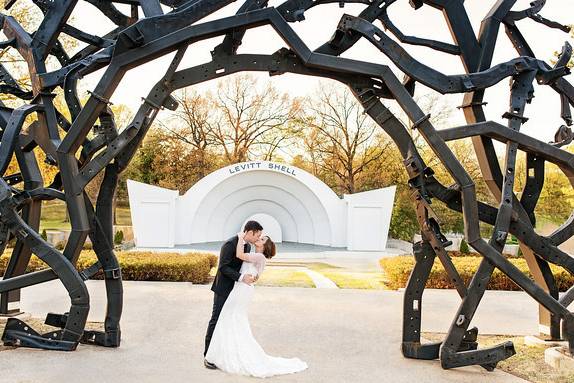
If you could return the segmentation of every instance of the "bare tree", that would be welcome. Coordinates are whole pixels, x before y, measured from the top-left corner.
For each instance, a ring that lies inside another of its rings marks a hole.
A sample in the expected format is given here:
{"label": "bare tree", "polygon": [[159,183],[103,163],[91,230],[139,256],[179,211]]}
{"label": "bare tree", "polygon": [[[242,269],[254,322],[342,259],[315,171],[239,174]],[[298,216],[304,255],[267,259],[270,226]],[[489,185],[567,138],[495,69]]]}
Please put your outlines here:
{"label": "bare tree", "polygon": [[305,122],[308,126],[306,145],[311,149],[311,156],[324,173],[333,175],[337,183],[337,187],[341,192],[354,193],[357,189],[356,180],[366,170],[369,165],[381,159],[392,147],[390,140],[381,141],[377,135],[379,128],[363,111],[361,107],[348,90],[326,85],[322,85],[318,90],[314,101],[308,101],[306,110],[310,112],[305,118]]}
{"label": "bare tree", "polygon": [[168,119],[167,123],[160,121],[157,123],[164,129],[163,138],[167,140],[172,140],[179,141],[187,147],[187,151],[191,151],[196,161],[197,176],[201,178],[207,175],[211,170],[209,147],[215,142],[213,138],[214,122],[213,113],[213,105],[210,99],[200,95],[194,91],[190,92],[186,89],[184,89],[174,96],[180,105],[180,106],[174,114]]}
{"label": "bare tree", "polygon": [[[265,161],[272,161],[282,158],[280,152],[288,156],[292,156],[294,151],[290,150],[301,136],[302,131],[302,127],[294,116],[298,114],[298,104],[294,104],[291,113],[292,117],[283,125],[266,133],[259,142],[255,145],[253,150],[255,157]],[[298,103],[299,100],[294,100],[294,103]]]}
{"label": "bare tree", "polygon": [[[305,153],[304,155],[300,155],[296,160],[300,162],[299,166],[303,166],[303,158],[308,157],[310,165],[310,169],[313,175],[320,176],[321,171],[320,162],[319,148],[320,144],[319,141],[323,139],[322,135],[320,138],[318,129],[310,129],[308,128],[303,130],[303,134],[301,136],[300,147],[301,145]],[[301,125],[306,125],[305,122],[306,118],[301,121]]]}
{"label": "bare tree", "polygon": [[259,157],[271,158],[278,148],[284,144],[288,135],[285,130],[297,112],[299,103],[291,101],[287,94],[281,94],[270,83],[264,88],[260,88],[255,77],[251,75],[241,74],[232,77],[218,84],[216,94],[212,97],[213,111],[216,115],[211,133],[214,142],[221,148],[228,163],[242,162],[254,157]]}

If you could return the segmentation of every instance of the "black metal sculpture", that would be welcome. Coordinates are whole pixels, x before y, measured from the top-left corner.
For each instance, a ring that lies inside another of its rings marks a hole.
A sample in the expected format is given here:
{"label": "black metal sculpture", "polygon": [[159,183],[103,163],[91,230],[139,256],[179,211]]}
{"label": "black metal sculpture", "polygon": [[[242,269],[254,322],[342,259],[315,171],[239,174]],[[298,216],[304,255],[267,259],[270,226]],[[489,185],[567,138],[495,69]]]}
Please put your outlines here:
{"label": "black metal sculpture", "polygon": [[[18,239],[0,287],[0,313],[8,314],[8,303],[18,301],[21,288],[59,278],[72,299],[69,313],[47,315],[46,323],[61,327],[60,331],[40,335],[17,318],[9,318],[2,338],[5,344],[71,351],[81,342],[113,347],[119,346],[122,303],[121,272],[112,247],[112,201],[119,174],[126,168],[160,109],[177,109],[177,104],[170,94],[178,89],[241,71],[262,71],[274,75],[290,73],[331,78],[348,86],[367,112],[392,138],[403,155],[423,239],[414,245],[416,263],[405,292],[402,352],[407,358],[440,359],[444,368],[478,364],[490,370],[515,352],[511,342],[477,350],[477,328],[468,328],[495,266],[543,306],[541,321],[550,327],[552,339],[566,338],[574,353],[574,315],[566,308],[574,299],[572,287],[560,300],[550,262],[574,272],[574,259],[556,247],[574,235],[574,214],[549,237],[534,232],[534,209],[543,186],[545,161],[558,165],[570,181],[574,183],[574,155],[559,148],[572,141],[570,105],[574,105],[574,87],[564,78],[572,52],[567,42],[554,67],[536,58],[514,22],[525,18],[566,32],[570,29],[540,16],[545,0],[535,0],[527,10],[511,11],[517,0],[498,0],[482,23],[479,35],[475,36],[462,0],[410,0],[414,10],[426,5],[441,9],[457,45],[403,35],[386,12],[398,0],[288,0],[274,8],[264,0],[245,0],[236,15],[200,23],[203,18],[234,2],[230,0],[117,0],[131,6],[131,16],[124,15],[114,5],[114,1],[87,0],[118,26],[104,36],[95,36],[66,24],[77,0],[33,0],[45,16],[36,32],[25,31],[14,18],[4,15],[0,19],[6,39],[0,47],[14,47],[26,61],[31,78],[32,91],[23,90],[0,62],[1,92],[29,101],[19,109],[0,108],[1,143],[0,148],[0,243],[3,251],[11,235]],[[440,259],[463,301],[442,343],[420,344],[422,294],[435,257]],[[153,87],[129,125],[119,132],[108,104],[123,75],[132,68],[175,51],[175,56],[162,79]],[[466,287],[444,249],[448,244],[430,207],[433,198],[464,215],[466,241],[484,257],[472,281]],[[545,143],[521,133],[526,106],[533,97],[533,82],[550,87],[560,95],[564,125],[558,131],[554,143]],[[357,3],[365,5],[359,16],[344,15],[330,40],[312,52],[288,24],[303,20],[307,9],[329,3]],[[413,99],[415,84],[419,82],[441,93],[464,93],[462,109],[469,125],[438,131]],[[42,200],[60,199],[66,202],[73,230],[63,252],[57,251],[38,234]],[[435,179],[418,152],[410,134],[381,100],[396,100],[456,182],[448,188]],[[500,204],[494,207],[477,200],[474,183],[445,142],[472,137],[484,179]],[[447,76],[409,56],[405,49],[372,23],[377,20],[403,44],[420,45],[460,57],[467,73]],[[90,299],[84,282],[103,268],[108,299],[104,332],[85,331]],[[287,45],[272,55],[236,54],[246,30],[269,24]],[[506,126],[486,119],[483,109],[484,90],[505,78],[510,78],[510,108],[504,115]],[[386,65],[338,57],[363,37],[385,54],[406,76],[401,82]],[[211,62],[189,68],[177,69],[187,48],[197,41],[223,35],[223,41],[213,49]],[[536,281],[532,281],[500,254],[509,233],[517,237]],[[517,58],[495,66],[491,61],[501,25],[517,51]],[[78,78],[102,68],[106,71],[83,107],[75,91]],[[527,152],[527,181],[519,200],[513,192],[517,150]],[[87,270],[77,270],[75,264],[88,234],[99,261]],[[45,187],[33,149],[40,146],[49,164],[58,168],[59,174]],[[70,58],[58,39],[62,32],[88,45]],[[85,185],[102,171],[104,175],[95,208],[85,194]],[[24,274],[32,252],[50,266],[47,270]],[[55,88],[63,89],[71,122],[53,104]],[[500,169],[492,139],[506,144],[505,164]],[[480,237],[480,221],[493,225],[493,236],[487,241]],[[50,54],[62,64],[59,70],[47,71],[45,63]],[[15,154],[20,172],[5,174],[11,159]],[[27,115],[35,114],[35,121],[23,129]],[[161,4],[173,7],[165,15]],[[15,1],[5,1],[5,8],[10,8]]]}

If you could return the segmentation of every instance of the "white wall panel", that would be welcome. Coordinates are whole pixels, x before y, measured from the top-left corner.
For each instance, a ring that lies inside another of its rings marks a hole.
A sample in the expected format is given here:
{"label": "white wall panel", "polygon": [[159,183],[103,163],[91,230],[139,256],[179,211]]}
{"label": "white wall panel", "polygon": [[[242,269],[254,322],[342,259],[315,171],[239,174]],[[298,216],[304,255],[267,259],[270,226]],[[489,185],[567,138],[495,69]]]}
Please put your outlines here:
{"label": "white wall panel", "polygon": [[128,190],[136,245],[144,247],[163,247],[225,240],[241,229],[248,218],[261,214],[261,220],[268,222],[268,230],[283,241],[338,247],[347,247],[354,250],[381,250],[385,248],[394,199],[395,187],[347,195],[341,199],[324,183],[306,171],[289,165],[271,162],[259,161],[231,165],[213,172],[199,181],[182,196],[175,191],[128,180]]}

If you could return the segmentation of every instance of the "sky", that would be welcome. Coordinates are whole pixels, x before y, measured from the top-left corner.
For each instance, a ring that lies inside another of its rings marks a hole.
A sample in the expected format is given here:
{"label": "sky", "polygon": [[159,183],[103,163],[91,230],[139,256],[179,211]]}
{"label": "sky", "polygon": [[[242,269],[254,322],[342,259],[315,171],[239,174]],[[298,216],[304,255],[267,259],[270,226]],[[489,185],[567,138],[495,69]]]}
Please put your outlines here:
{"label": "sky", "polygon": [[[426,5],[416,11],[410,7],[408,0],[400,0],[389,8],[389,16],[404,34],[453,43],[448,27],[441,12]],[[290,24],[311,50],[328,41],[344,12],[357,16],[364,6],[358,5],[347,5],[342,9],[336,4],[316,6],[307,12],[305,21]],[[525,115],[530,119],[523,127],[522,131],[543,141],[552,141],[557,128],[561,125],[559,96],[549,86],[535,86],[535,100],[527,107]],[[170,54],[128,72],[111,98],[113,104],[125,104],[135,112],[148,92],[164,73],[174,55]],[[560,51],[564,42],[570,40],[568,34],[556,29],[552,29],[528,19],[516,22],[539,59],[549,61],[555,51]],[[291,74],[270,77],[264,73],[256,73],[256,77],[263,83],[269,81],[282,92],[286,92],[295,97],[312,95],[321,80],[317,78]],[[464,70],[459,58],[427,48],[402,44],[404,48],[416,59],[446,74],[463,74]],[[271,54],[285,45],[271,27],[261,27],[247,32],[238,53]],[[113,25],[92,5],[81,1],[73,12],[71,24],[87,32],[101,35],[112,29]],[[505,79],[487,91],[485,97],[488,104],[485,108],[487,118],[506,124],[501,116],[509,108],[509,81]],[[363,38],[352,48],[343,54],[343,57],[389,65],[400,79],[404,76],[387,57]],[[565,24],[574,24],[574,0],[549,0],[540,14],[548,19]],[[210,61],[210,51],[223,39],[219,37],[190,45],[179,69]],[[480,22],[497,0],[466,0],[465,5],[476,35],[480,27]],[[494,56],[493,65],[514,59],[517,55],[502,27]],[[465,124],[462,112],[454,108],[462,103],[462,95],[444,96],[445,103],[454,110],[447,125],[454,127]],[[81,80],[81,90],[93,89],[104,72],[103,68]],[[243,2],[238,1],[199,22],[233,15]],[[193,87],[200,93],[214,89],[218,81],[211,81]],[[520,10],[528,8],[530,0],[518,0],[513,10]],[[417,95],[429,94],[429,89],[419,85]],[[283,1],[270,1],[271,6],[278,6]],[[574,77],[568,76],[569,82],[574,82]],[[167,112],[161,112],[159,118],[165,116]],[[385,101],[392,108],[392,101]]]}

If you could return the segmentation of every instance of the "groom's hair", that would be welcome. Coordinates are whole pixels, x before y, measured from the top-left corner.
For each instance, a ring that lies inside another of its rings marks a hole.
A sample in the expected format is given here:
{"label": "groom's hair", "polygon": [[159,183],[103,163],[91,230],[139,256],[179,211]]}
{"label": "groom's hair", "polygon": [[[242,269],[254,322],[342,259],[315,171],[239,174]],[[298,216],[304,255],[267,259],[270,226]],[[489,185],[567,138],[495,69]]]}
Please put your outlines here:
{"label": "groom's hair", "polygon": [[250,231],[254,231],[254,232],[263,230],[263,227],[256,221],[251,220],[247,222],[246,223],[243,231],[245,232]]}

